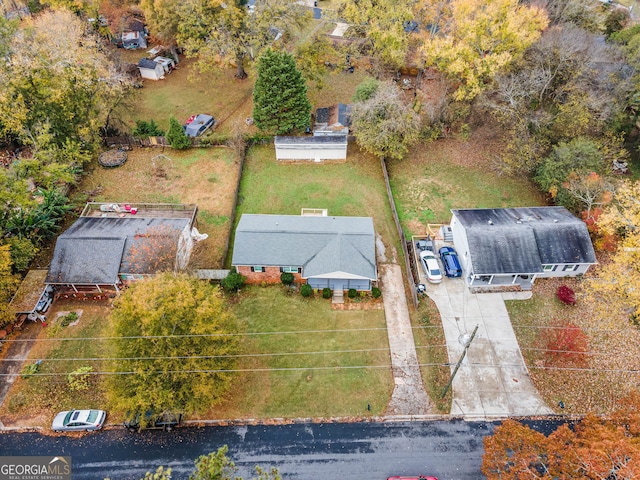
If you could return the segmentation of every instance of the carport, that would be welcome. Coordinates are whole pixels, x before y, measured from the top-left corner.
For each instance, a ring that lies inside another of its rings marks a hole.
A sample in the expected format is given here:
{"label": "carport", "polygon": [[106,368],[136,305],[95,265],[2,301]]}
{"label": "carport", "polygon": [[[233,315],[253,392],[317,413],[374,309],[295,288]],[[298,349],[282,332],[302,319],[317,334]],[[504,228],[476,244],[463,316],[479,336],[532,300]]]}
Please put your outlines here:
{"label": "carport", "polygon": [[53,287],[45,285],[45,279],[47,275],[47,270],[34,269],[28,272],[15,294],[10,303],[10,307],[16,314],[18,321],[16,325],[19,327],[27,319],[44,321],[45,317],[43,315],[49,307],[53,298]]}

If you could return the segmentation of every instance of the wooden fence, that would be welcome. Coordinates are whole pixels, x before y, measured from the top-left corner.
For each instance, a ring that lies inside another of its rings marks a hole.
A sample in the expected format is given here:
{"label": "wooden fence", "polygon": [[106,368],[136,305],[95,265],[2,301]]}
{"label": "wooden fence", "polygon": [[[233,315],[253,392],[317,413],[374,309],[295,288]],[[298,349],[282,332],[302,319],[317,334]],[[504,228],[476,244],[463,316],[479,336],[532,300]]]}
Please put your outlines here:
{"label": "wooden fence", "polygon": [[400,223],[392,192],[390,186],[389,178],[384,157],[381,157],[381,163],[388,197],[397,231],[401,241],[401,244],[404,255],[407,274],[407,278],[409,285],[412,300],[415,308],[418,307],[417,287],[413,277],[409,252],[407,246],[407,241],[403,230]]}

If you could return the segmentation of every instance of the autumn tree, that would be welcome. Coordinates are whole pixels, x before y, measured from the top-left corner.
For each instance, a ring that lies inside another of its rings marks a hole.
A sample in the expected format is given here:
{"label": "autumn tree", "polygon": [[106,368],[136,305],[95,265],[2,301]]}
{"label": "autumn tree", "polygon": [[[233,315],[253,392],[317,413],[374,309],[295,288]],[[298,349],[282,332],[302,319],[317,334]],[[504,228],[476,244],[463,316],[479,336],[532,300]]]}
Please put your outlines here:
{"label": "autumn tree", "polygon": [[133,243],[123,263],[123,269],[127,272],[141,274],[154,274],[158,272],[169,271],[173,271],[178,269],[177,260],[178,241],[180,236],[180,230],[170,225],[164,224],[149,227],[136,233],[133,239]]}
{"label": "autumn tree", "polygon": [[[99,141],[99,129],[103,126],[112,104],[120,99],[130,85],[127,77],[116,69],[113,63],[105,52],[102,41],[89,31],[87,22],[65,10],[48,10],[26,22],[11,36],[8,47],[9,55],[0,73],[0,113],[2,133],[17,137],[24,143],[39,148],[52,144],[62,148],[66,141],[90,147]],[[47,141],[36,142],[35,137],[46,127]]]}
{"label": "autumn tree", "polygon": [[[310,17],[308,10],[295,0],[267,0],[256,2],[254,10],[249,11],[244,0],[221,1],[187,0],[176,7],[170,1],[162,4],[177,9],[178,19],[178,27],[177,38],[181,46],[185,48],[187,55],[196,57],[198,67],[203,71],[207,71],[221,64],[235,64],[237,70],[236,77],[242,79],[247,77],[245,69],[248,62],[260,57],[261,53],[279,37],[284,37],[303,26]],[[156,11],[161,5],[158,1]]]}
{"label": "autumn tree", "polygon": [[395,0],[346,0],[341,10],[342,17],[365,37],[370,41],[374,55],[385,64],[397,69],[404,64],[408,46],[408,35],[404,30],[404,23],[413,19],[412,11],[408,2]]}
{"label": "autumn tree", "polygon": [[490,480],[501,480],[529,478],[534,479],[573,478],[600,479],[632,479],[640,476],[640,432],[638,428],[638,409],[640,405],[640,396],[634,392],[625,398],[610,417],[599,417],[589,414],[572,429],[565,423],[547,437],[531,428],[509,419],[496,428],[492,436],[484,437],[485,451],[481,468],[483,473]]}
{"label": "autumn tree", "polygon": [[606,305],[607,310],[616,309],[627,313],[636,324],[640,319],[640,182],[624,182],[617,188],[612,202],[605,210],[599,219],[598,226],[605,234],[615,234],[620,236],[617,250],[610,260],[599,267],[597,277],[586,282],[586,288],[593,302],[599,305]]}
{"label": "autumn tree", "polygon": [[286,52],[267,49],[260,58],[258,66],[258,75],[254,86],[253,99],[254,105],[253,116],[256,126],[264,132],[277,135],[291,132],[304,130],[310,123],[311,105],[307,97],[307,89],[304,78],[296,66],[293,56]]}
{"label": "autumn tree", "polygon": [[133,284],[115,301],[110,320],[112,325],[111,344],[116,360],[110,363],[113,374],[108,376],[107,385],[110,402],[121,410],[144,411],[152,409],[156,411],[200,411],[219,401],[226,392],[232,380],[233,356],[237,351],[236,322],[224,303],[217,287],[182,274],[176,275],[167,272]]}
{"label": "autumn tree", "polygon": [[403,97],[401,90],[392,83],[381,83],[372,97],[365,101],[355,103],[351,114],[352,127],[359,145],[364,149],[372,154],[393,159],[400,159],[408,152],[408,147],[418,140],[420,128],[420,121],[419,117]]}
{"label": "autumn tree", "polygon": [[461,84],[454,93],[455,100],[470,100],[476,97],[496,75],[504,72],[515,60],[519,59],[525,50],[540,38],[541,31],[547,26],[548,20],[544,10],[536,6],[523,4],[515,0],[454,0],[450,3],[449,18],[441,20],[441,27],[436,34],[426,40],[422,50],[422,58],[427,66],[435,66]]}
{"label": "autumn tree", "polygon": [[0,329],[11,322],[14,318],[13,312],[11,312],[8,305],[16,290],[19,284],[19,277],[12,272],[12,263],[9,245],[0,245]]}

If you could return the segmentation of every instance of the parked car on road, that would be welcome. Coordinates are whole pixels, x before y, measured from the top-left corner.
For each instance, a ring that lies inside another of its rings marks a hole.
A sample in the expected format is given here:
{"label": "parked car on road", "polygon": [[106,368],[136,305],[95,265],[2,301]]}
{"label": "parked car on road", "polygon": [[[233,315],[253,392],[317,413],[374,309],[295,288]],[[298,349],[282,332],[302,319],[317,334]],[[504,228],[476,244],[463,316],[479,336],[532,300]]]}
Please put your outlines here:
{"label": "parked car on road", "polygon": [[442,280],[442,273],[440,269],[435,255],[432,251],[428,250],[420,251],[419,257],[427,278],[430,283],[440,283]]}
{"label": "parked car on road", "polygon": [[164,412],[160,414],[155,413],[153,410],[148,410],[144,413],[144,417],[140,412],[128,412],[124,424],[125,428],[132,432],[139,432],[143,429],[161,429],[166,431],[170,431],[181,424],[182,420],[182,414],[176,414],[172,412]]}
{"label": "parked car on road", "polygon": [[52,430],[57,432],[62,431],[89,431],[101,429],[106,418],[106,412],[102,410],[72,410],[68,411],[64,411],[57,414],[52,423]]}
{"label": "parked car on road", "polygon": [[388,477],[388,479],[386,480],[439,480],[435,477],[431,476],[417,475],[419,476],[396,476]]}
{"label": "parked car on road", "polygon": [[439,252],[440,256],[444,269],[445,275],[448,277],[461,277],[462,271],[457,255],[455,251],[452,247],[445,246],[440,248]]}

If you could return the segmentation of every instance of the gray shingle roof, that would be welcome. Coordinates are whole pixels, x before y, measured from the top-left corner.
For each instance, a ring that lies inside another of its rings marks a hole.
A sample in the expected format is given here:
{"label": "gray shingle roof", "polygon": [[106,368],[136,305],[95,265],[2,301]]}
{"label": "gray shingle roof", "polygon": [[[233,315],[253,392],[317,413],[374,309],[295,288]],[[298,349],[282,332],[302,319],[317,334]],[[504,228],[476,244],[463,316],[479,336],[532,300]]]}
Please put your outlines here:
{"label": "gray shingle roof", "polygon": [[370,279],[376,279],[375,246],[375,236],[372,218],[366,217],[323,217],[280,215],[263,215],[243,214],[236,230],[232,264],[238,266],[302,266],[305,278],[336,272],[342,272]]}
{"label": "gray shingle roof", "polygon": [[466,231],[474,274],[517,273],[535,273],[542,272],[542,264],[596,264],[595,253],[585,224],[563,207],[518,207],[520,208],[451,210]]}
{"label": "gray shingle roof", "polygon": [[139,67],[147,69],[155,70],[156,68],[159,64],[156,62],[152,60],[145,58],[141,58],[138,64]]}
{"label": "gray shingle roof", "polygon": [[135,267],[127,263],[128,254],[140,235],[155,227],[166,226],[181,231],[190,223],[190,218],[177,218],[171,219],[156,217],[147,218],[128,216],[123,218],[117,217],[81,217],[66,231],[57,240],[46,283],[71,284],[113,284],[118,282],[118,273],[147,273],[142,265]]}

